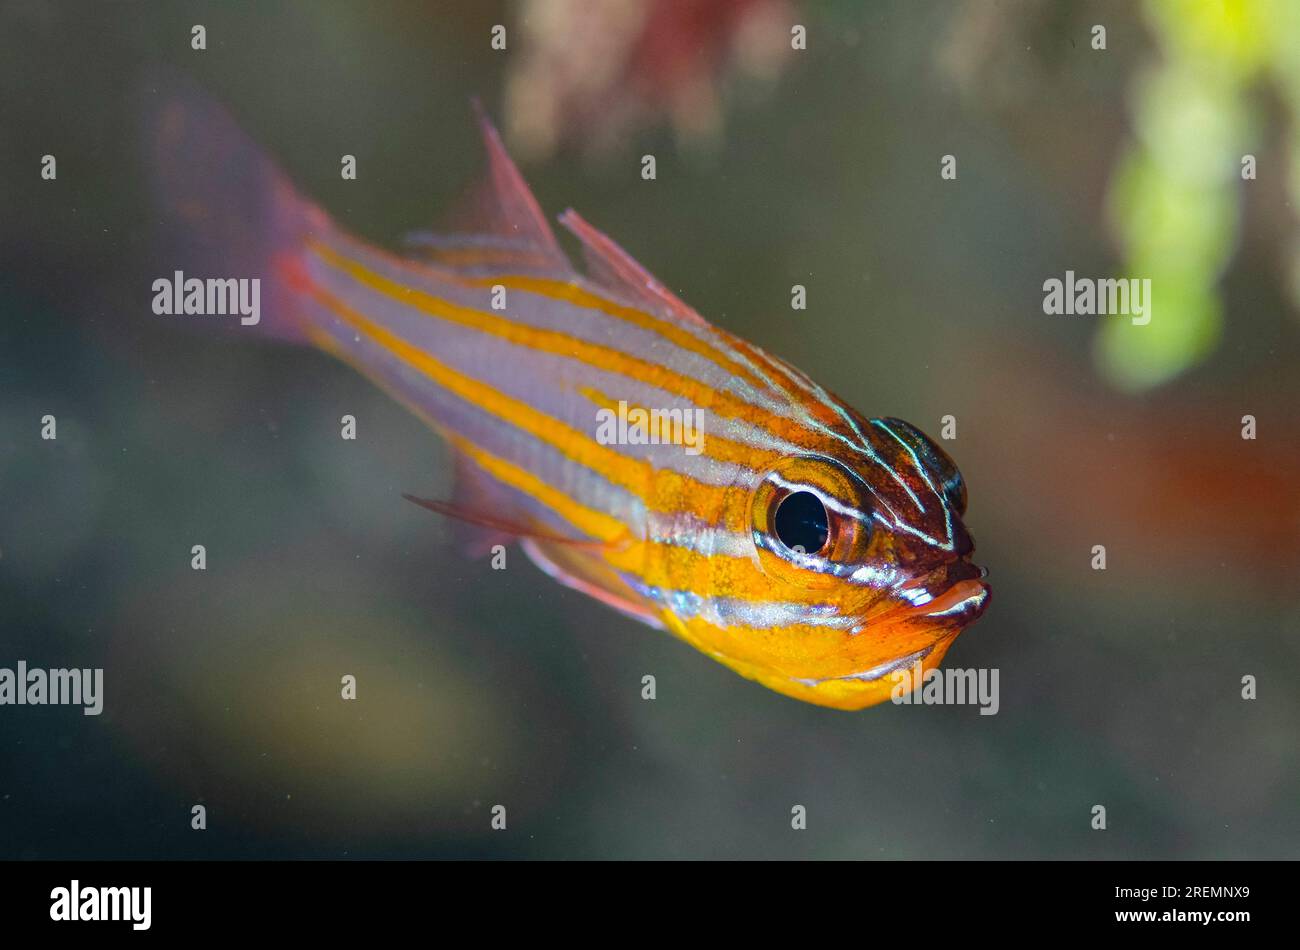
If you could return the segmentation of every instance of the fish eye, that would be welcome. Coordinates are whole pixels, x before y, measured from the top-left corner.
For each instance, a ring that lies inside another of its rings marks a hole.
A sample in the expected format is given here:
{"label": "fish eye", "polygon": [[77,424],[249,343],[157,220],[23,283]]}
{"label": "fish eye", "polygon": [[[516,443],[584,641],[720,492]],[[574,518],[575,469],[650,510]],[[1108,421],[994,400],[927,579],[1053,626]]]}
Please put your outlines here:
{"label": "fish eye", "polygon": [[749,513],[752,535],[761,565],[770,577],[808,588],[832,584],[842,571],[865,563],[872,540],[872,494],[861,477],[837,460],[822,456],[809,455],[785,457],[763,475],[750,498]]}
{"label": "fish eye", "polygon": [[780,542],[793,551],[808,554],[817,554],[826,546],[830,529],[828,513],[822,501],[812,491],[798,490],[787,495],[778,503],[773,519],[773,529]]}

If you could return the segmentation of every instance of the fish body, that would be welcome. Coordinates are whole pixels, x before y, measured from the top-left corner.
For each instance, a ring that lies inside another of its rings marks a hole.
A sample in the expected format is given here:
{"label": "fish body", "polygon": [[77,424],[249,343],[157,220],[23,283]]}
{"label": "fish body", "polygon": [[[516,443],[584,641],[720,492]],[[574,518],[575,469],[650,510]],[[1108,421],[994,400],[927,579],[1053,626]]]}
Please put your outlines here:
{"label": "fish body", "polygon": [[[966,489],[951,459],[919,430],[901,420],[865,417],[784,361],[701,318],[607,237],[570,210],[558,219],[582,244],[586,267],[575,270],[487,119],[480,116],[489,169],[468,229],[413,236],[399,255],[354,238],[303,197],[218,107],[192,95],[172,97],[159,108],[151,136],[174,263],[221,260],[240,274],[263,274],[263,321],[254,331],[320,347],[352,366],[424,420],[449,443],[457,459],[457,497],[427,506],[515,537],[547,574],[650,625],[665,629],[743,675],[796,699],[843,709],[868,707],[898,693],[894,671],[934,668],[961,629],[982,614],[989,596],[963,523]],[[668,419],[654,439],[643,421]]]}

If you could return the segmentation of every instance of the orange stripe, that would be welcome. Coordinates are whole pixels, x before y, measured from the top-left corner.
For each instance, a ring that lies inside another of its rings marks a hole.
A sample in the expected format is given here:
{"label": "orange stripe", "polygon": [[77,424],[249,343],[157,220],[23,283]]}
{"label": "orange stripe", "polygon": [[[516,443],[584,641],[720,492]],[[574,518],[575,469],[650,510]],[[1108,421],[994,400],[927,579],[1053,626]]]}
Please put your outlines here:
{"label": "orange stripe", "polygon": [[[756,473],[764,473],[784,457],[782,453],[755,448],[740,442],[705,433],[702,443],[702,455],[714,460],[743,466]],[[599,407],[614,412],[619,411],[619,401],[591,386],[577,386],[577,392]],[[648,413],[650,409],[622,400],[628,411],[638,409]]]}
{"label": "orange stripe", "polygon": [[[446,390],[553,447],[563,455],[633,493],[654,511],[656,499],[676,501],[664,514],[687,513],[709,521],[727,507],[729,487],[709,484],[679,473],[656,470],[649,461],[636,459],[599,443],[586,434],[485,383],[462,374],[366,318],[323,289],[313,288],[314,297],[354,330],[365,335]],[[340,349],[331,338],[326,348],[337,354]]]}
{"label": "orange stripe", "polygon": [[797,372],[789,364],[759,347],[742,339],[733,337],[733,345],[756,363],[765,367],[775,377],[784,378],[790,398],[798,400],[806,408],[811,408],[813,414],[822,424],[837,425],[842,421],[835,410],[816,397],[807,394]]}
{"label": "orange stripe", "polygon": [[715,347],[679,326],[634,308],[622,305],[593,293],[575,283],[521,275],[503,275],[481,278],[457,278],[466,286],[487,287],[499,284],[507,288],[538,294],[549,299],[592,309],[654,333],[683,349],[701,356],[744,380],[761,391],[770,389],[770,384],[754,374],[751,369],[732,359]]}
{"label": "orange stripe", "polygon": [[[489,287],[499,284],[509,289],[519,289],[552,299],[591,308],[651,331],[687,350],[702,356],[745,380],[757,389],[764,390],[771,388],[769,382],[754,374],[750,368],[730,358],[720,350],[671,322],[653,316],[636,308],[625,306],[587,290],[575,282],[523,275],[496,275],[473,278],[463,276],[453,271],[444,276],[465,286]],[[536,266],[545,266],[548,262],[540,252],[533,254],[525,250],[495,247],[436,248],[416,245],[416,253],[436,264],[469,267],[502,263],[520,264],[535,256]],[[370,254],[381,254],[390,265],[420,273],[418,266],[411,260],[384,252],[344,235],[338,237]],[[722,339],[734,345],[745,343],[726,331],[706,323]]]}
{"label": "orange stripe", "polygon": [[[362,333],[448,390],[559,449],[563,454],[617,482],[620,476],[646,479],[641,490],[629,481],[624,486],[644,499],[648,509],[670,515],[685,511],[711,524],[727,513],[722,527],[732,531],[746,531],[748,490],[737,486],[712,486],[671,470],[654,471],[648,462],[630,459],[589,439],[579,432],[480,382],[460,374],[361,316],[324,290],[313,287],[313,296],[354,330]],[[555,511],[586,534],[619,545],[603,553],[609,563],[655,586],[688,587],[706,596],[717,590],[739,599],[763,601],[771,598],[771,579],[747,558],[705,554],[677,545],[631,537],[627,525],[612,516],[586,506],[527,471],[495,455],[398,397],[457,449],[497,479]],[[325,332],[312,327],[312,341],[361,370],[397,398],[396,393],[354,359]],[[570,446],[585,442],[587,450],[614,457],[615,467],[604,471]],[[469,398],[475,392],[483,401]]]}
{"label": "orange stripe", "polygon": [[351,277],[360,284],[439,319],[469,327],[526,348],[574,359],[593,368],[614,372],[662,389],[721,415],[749,422],[800,446],[816,448],[820,442],[813,433],[800,423],[756,406],[662,366],[558,331],[530,327],[481,311],[458,305],[429,293],[406,286],[374,272],[317,241],[308,241],[309,245],[323,261]]}
{"label": "orange stripe", "polygon": [[[416,415],[450,444],[489,474],[549,507],[586,534],[607,542],[621,541],[627,538],[629,530],[624,523],[605,513],[581,504],[566,494],[543,482],[534,475],[487,451],[466,436],[452,429],[403,397],[381,376],[369,368],[322,329],[312,326],[308,335],[314,343],[360,372]],[[348,319],[349,310],[323,290],[312,288],[313,296],[355,329],[364,330],[363,324],[369,323],[358,316],[358,323],[354,324]]]}
{"label": "orange stripe", "polygon": [[[656,470],[646,461],[631,459],[598,443],[578,431],[489,386],[456,371],[364,317],[323,289],[314,288],[315,297],[354,330],[360,331],[441,386],[510,424],[516,425],[573,459],[641,497],[649,510],[668,515],[687,513],[729,531],[743,533],[749,530],[747,504],[750,491],[742,486],[715,486],[667,468]],[[761,602],[772,599],[772,579],[749,558],[702,554],[684,546],[627,537],[627,526],[610,516],[584,505],[508,461],[491,454],[464,435],[455,432],[398,396],[433,428],[492,475],[552,509],[591,536],[626,541],[617,551],[606,551],[606,559],[621,570],[636,574],[648,583]],[[738,451],[741,463],[752,465],[779,456],[754,450]],[[605,455],[614,464],[603,468],[588,452]],[[341,356],[341,349],[332,339],[325,348]],[[604,519],[603,528],[594,529],[593,515]]]}

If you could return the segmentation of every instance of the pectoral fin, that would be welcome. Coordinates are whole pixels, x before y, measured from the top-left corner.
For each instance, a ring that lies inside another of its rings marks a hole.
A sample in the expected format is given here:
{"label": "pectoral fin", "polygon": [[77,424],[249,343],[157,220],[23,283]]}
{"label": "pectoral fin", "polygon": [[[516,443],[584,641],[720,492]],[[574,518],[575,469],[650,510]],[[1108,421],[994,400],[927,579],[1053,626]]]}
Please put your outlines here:
{"label": "pectoral fin", "polygon": [[659,610],[653,602],[635,591],[622,578],[597,552],[590,549],[567,544],[559,544],[534,537],[525,537],[522,543],[524,550],[539,568],[559,582],[598,600],[629,616],[657,629],[665,629]]}
{"label": "pectoral fin", "polygon": [[564,537],[539,529],[531,525],[494,514],[489,511],[466,507],[455,502],[421,498],[403,493],[403,498],[426,509],[488,531],[492,536],[510,539],[534,539],[552,545],[572,546],[582,548],[602,548],[608,546],[604,541]]}

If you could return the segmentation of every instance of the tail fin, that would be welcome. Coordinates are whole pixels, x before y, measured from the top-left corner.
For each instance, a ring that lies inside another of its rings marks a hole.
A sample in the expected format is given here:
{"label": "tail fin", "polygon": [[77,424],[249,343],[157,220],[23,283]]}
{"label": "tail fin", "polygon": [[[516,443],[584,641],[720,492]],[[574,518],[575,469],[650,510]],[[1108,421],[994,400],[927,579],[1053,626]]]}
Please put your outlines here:
{"label": "tail fin", "polygon": [[325,212],[300,196],[275,164],[246,136],[223,108],[184,79],[165,74],[151,79],[143,91],[147,144],[160,226],[155,260],[160,274],[169,277],[178,269],[187,277],[260,278],[260,323],[240,328],[291,342],[306,342],[306,309],[299,290],[305,240],[323,235],[334,228]]}

